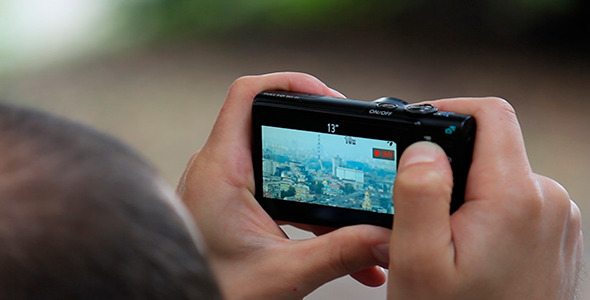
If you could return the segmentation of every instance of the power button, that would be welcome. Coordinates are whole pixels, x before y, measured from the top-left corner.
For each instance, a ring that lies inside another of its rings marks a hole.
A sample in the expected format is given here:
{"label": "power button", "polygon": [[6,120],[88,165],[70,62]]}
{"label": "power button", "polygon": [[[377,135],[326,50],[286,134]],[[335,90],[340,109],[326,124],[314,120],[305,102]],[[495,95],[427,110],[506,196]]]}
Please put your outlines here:
{"label": "power button", "polygon": [[405,111],[409,113],[418,114],[429,114],[434,113],[438,111],[438,108],[430,104],[417,104],[415,105],[408,105],[404,107]]}

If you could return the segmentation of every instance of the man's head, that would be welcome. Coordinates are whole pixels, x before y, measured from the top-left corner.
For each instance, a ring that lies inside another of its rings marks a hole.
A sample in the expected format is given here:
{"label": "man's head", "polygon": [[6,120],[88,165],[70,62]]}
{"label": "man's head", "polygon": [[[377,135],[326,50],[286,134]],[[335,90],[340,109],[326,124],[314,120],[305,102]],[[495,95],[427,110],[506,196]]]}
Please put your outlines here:
{"label": "man's head", "polygon": [[198,250],[189,225],[174,206],[174,200],[160,182],[154,170],[130,150],[115,140],[83,126],[41,113],[0,104],[0,298],[145,298],[174,299],[193,298],[214,299],[220,295],[209,270]]}

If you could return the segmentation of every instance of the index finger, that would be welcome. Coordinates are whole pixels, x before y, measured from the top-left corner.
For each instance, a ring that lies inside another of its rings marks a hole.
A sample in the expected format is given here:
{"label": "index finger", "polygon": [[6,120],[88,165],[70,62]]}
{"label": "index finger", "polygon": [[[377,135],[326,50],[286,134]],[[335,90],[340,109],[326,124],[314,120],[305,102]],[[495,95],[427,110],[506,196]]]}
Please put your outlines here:
{"label": "index finger", "polygon": [[255,76],[245,76],[236,80],[230,88],[225,102],[214,125],[210,135],[200,154],[200,158],[207,161],[209,177],[218,172],[217,178],[222,178],[225,183],[234,187],[247,188],[253,195],[254,187],[253,169],[251,158],[251,131],[252,105],[254,97],[260,92],[266,90],[285,90],[324,95],[344,97],[339,93],[328,87],[318,79],[308,74],[288,72]]}
{"label": "index finger", "polygon": [[275,73],[257,76],[245,76],[238,79],[233,83],[229,90],[227,98],[216,121],[210,138],[215,142],[228,143],[232,144],[237,141],[241,141],[245,147],[250,147],[249,143],[250,139],[251,107],[253,98],[260,92],[266,90],[284,90],[339,97],[344,97],[343,95],[327,86],[317,78],[308,74],[291,72],[284,72],[282,73]]}
{"label": "index finger", "polygon": [[[532,171],[527,157],[521,129],[514,108],[504,99],[492,97],[485,98],[462,98],[444,99],[430,102],[442,110],[471,115],[476,119],[477,127],[474,149],[473,159],[468,180],[468,186],[478,186],[472,189],[468,192],[473,196],[479,197],[478,192],[500,191],[504,188],[516,187],[520,186],[514,179],[522,179],[531,178]],[[495,185],[488,189],[486,185]],[[493,196],[488,194],[487,197]]]}

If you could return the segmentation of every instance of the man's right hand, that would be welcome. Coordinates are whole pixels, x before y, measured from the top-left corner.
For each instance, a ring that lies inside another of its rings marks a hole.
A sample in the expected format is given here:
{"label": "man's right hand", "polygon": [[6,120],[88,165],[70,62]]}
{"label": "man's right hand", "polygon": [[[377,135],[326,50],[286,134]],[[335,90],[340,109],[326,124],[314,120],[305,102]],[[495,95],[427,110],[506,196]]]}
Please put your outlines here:
{"label": "man's right hand", "polygon": [[467,182],[465,202],[452,216],[448,214],[453,180],[446,154],[437,145],[423,142],[411,146],[402,154],[394,190],[394,199],[396,212],[390,246],[388,299],[571,299],[575,296],[582,253],[581,213],[562,186],[548,178],[534,173],[529,164],[519,124],[513,109],[506,101],[496,98],[474,99],[462,98],[429,102],[443,110],[475,116],[478,126],[473,160]]}

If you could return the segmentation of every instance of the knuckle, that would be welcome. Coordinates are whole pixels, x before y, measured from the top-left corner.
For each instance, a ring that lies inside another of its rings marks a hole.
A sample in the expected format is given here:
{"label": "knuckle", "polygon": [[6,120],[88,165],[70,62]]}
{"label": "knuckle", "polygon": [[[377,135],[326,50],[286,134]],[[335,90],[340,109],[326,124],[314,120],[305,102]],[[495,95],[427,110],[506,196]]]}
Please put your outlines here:
{"label": "knuckle", "polygon": [[580,210],[577,204],[572,200],[570,200],[570,221],[570,225],[573,229],[573,231],[579,231],[581,230],[582,222],[582,215]]}
{"label": "knuckle", "polygon": [[445,176],[441,173],[431,169],[414,168],[411,170],[406,169],[406,172],[400,173],[395,182],[394,187],[395,190],[403,190],[404,193],[434,194],[441,194],[441,190],[446,190],[450,192],[452,189],[453,184],[451,176]]}
{"label": "knuckle", "polygon": [[534,174],[529,180],[520,181],[515,190],[512,194],[519,195],[518,200],[519,205],[511,206],[509,215],[514,217],[513,221],[518,222],[524,219],[528,220],[527,225],[528,223],[531,227],[524,226],[523,231],[527,228],[534,228],[542,223],[555,222],[565,222],[570,226],[579,227],[581,222],[581,215],[579,209],[575,203],[571,201],[568,193],[563,186],[551,179],[543,176]]}
{"label": "knuckle", "polygon": [[195,161],[199,155],[201,151],[202,150],[198,150],[196,151],[191,155],[187,164],[188,167],[192,166],[192,165]]}
{"label": "knuckle", "polygon": [[242,76],[236,79],[230,86],[229,90],[229,94],[231,94],[235,92],[245,86],[249,86],[256,76],[250,75],[245,75],[247,76]]}
{"label": "knuckle", "polygon": [[355,271],[354,267],[347,258],[346,251],[342,248],[338,250],[332,267],[341,274],[351,273]]}
{"label": "knuckle", "polygon": [[570,199],[569,193],[567,191],[563,186],[554,180],[547,177],[541,176],[539,174],[539,185],[542,192],[543,200],[546,204],[551,212],[554,216],[563,218],[565,216],[571,215],[573,209],[572,204],[573,203]]}
{"label": "knuckle", "polygon": [[543,222],[545,218],[547,213],[552,213],[549,211],[553,210],[547,205],[547,199],[542,188],[537,185],[529,187],[528,193],[524,194],[526,198],[524,200],[526,204],[525,209],[525,216],[527,220],[531,220],[531,224],[535,225],[538,222]]}
{"label": "knuckle", "polygon": [[488,97],[481,99],[484,103],[484,107],[488,110],[493,109],[498,115],[501,120],[516,121],[517,120],[516,116],[516,112],[513,106],[506,99],[498,97]]}
{"label": "knuckle", "polygon": [[[387,230],[376,229],[375,227],[366,225],[359,225],[357,226],[344,227],[324,236],[329,237],[328,244],[334,246],[329,248],[328,257],[328,267],[336,274],[350,274],[372,266],[378,263],[371,249],[376,243],[381,243],[388,242],[390,237],[390,232]],[[347,241],[345,244],[341,241]]]}
{"label": "knuckle", "polygon": [[524,204],[526,210],[531,212],[530,217],[535,217],[540,216],[543,209],[544,203],[544,193],[540,185],[535,183],[535,181],[531,179],[529,180],[525,180],[523,184],[519,188],[520,190],[518,191]]}
{"label": "knuckle", "polygon": [[[540,184],[536,182],[532,176],[526,176],[510,184],[498,194],[494,195],[505,205],[502,205],[504,211],[503,215],[508,222],[504,225],[511,226],[515,224],[522,224],[522,220],[527,220],[527,224],[533,227],[537,226],[542,221],[547,208],[544,199],[544,193]],[[531,228],[519,225],[520,228],[525,231]]]}
{"label": "knuckle", "polygon": [[[346,245],[339,247],[333,247],[332,251],[328,266],[337,274],[345,274],[357,271],[353,262],[350,258],[350,249]],[[350,240],[354,240],[355,237],[350,230],[344,229],[338,239]],[[330,243],[333,244],[339,244],[337,240]]]}
{"label": "knuckle", "polygon": [[509,113],[514,113],[515,111],[512,105],[506,99],[499,97],[486,97],[482,100],[486,102],[486,105],[488,105],[492,107],[496,107],[504,110]]}
{"label": "knuckle", "polygon": [[577,231],[581,230],[582,226],[582,212],[580,211],[580,207],[573,200],[569,200],[569,221],[568,219],[570,226],[574,229],[572,230]]}

